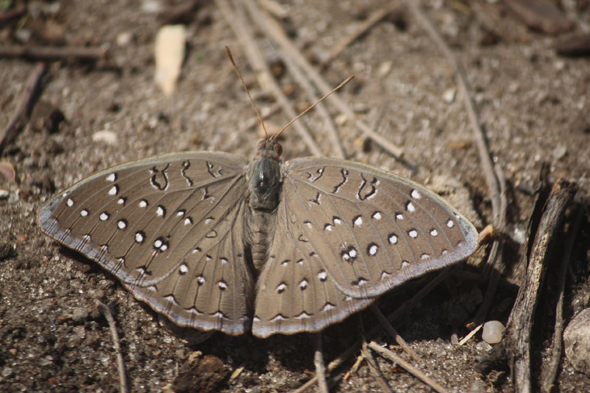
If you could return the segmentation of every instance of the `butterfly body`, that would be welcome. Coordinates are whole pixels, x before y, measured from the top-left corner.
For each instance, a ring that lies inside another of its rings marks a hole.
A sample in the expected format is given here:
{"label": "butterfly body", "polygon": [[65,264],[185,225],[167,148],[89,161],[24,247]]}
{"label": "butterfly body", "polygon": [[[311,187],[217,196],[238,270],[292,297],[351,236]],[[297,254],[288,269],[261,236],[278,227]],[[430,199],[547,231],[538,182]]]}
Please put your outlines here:
{"label": "butterfly body", "polygon": [[40,211],[39,220],[42,229],[61,243],[86,255],[114,274],[138,298],[179,325],[239,335],[250,330],[257,336],[318,331],[369,305],[376,297],[408,280],[467,258],[477,247],[477,232],[470,222],[439,197],[418,184],[385,171],[358,163],[328,158],[308,157],[281,162],[281,146],[272,137],[259,143],[257,156],[250,162],[227,153],[205,152],[174,153],[125,163],[94,174],[52,198]]}

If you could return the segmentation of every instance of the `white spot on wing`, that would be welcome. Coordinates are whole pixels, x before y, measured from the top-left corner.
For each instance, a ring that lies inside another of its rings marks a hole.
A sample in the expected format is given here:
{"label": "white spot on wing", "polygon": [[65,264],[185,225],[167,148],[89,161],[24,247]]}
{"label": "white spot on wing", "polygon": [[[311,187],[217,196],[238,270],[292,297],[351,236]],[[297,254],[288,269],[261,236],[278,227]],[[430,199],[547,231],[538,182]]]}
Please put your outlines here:
{"label": "white spot on wing", "polygon": [[391,245],[392,244],[397,244],[398,240],[398,238],[395,234],[391,234],[388,239]]}
{"label": "white spot on wing", "polygon": [[101,221],[105,221],[109,219],[109,217],[108,213],[104,212],[99,216],[99,218]]}
{"label": "white spot on wing", "polygon": [[66,204],[68,207],[72,207],[74,205],[74,201],[70,198],[69,198],[66,203]]}
{"label": "white spot on wing", "polygon": [[414,189],[415,190],[412,190],[410,194],[412,198],[417,199],[417,200],[422,198],[421,194],[418,191]]}
{"label": "white spot on wing", "polygon": [[80,216],[83,217],[89,216],[87,215],[89,214],[88,210],[84,209],[80,212]]}
{"label": "white spot on wing", "polygon": [[372,218],[376,220],[380,220],[382,217],[381,213],[377,211],[378,212],[373,213]]}
{"label": "white spot on wing", "polygon": [[454,222],[450,219],[449,219],[446,224],[449,228],[453,228],[454,226]]}
{"label": "white spot on wing", "polygon": [[109,190],[108,195],[109,195],[113,196],[118,194],[118,186],[114,185],[116,186],[114,186]]}
{"label": "white spot on wing", "polygon": [[431,236],[436,237],[438,235],[438,231],[436,229],[432,229],[430,232]]}
{"label": "white spot on wing", "polygon": [[356,226],[361,226],[363,221],[362,218],[362,216],[358,216],[353,219],[353,225]]}
{"label": "white spot on wing", "polygon": [[279,314],[278,314],[270,320],[270,322],[281,321],[286,320],[286,319],[283,315]]}
{"label": "white spot on wing", "polygon": [[378,246],[375,244],[373,243],[369,246],[368,251],[371,256],[375,256],[376,255],[378,250]]}
{"label": "white spot on wing", "polygon": [[418,237],[418,232],[414,229],[413,229],[409,231],[408,234],[410,237],[414,238],[414,239]]}
{"label": "white spot on wing", "polygon": [[415,212],[415,208],[413,204],[410,202],[409,201],[406,205],[406,210],[409,212]]}
{"label": "white spot on wing", "polygon": [[138,243],[140,243],[144,241],[144,236],[141,232],[137,232],[135,235],[135,241]]}
{"label": "white spot on wing", "polygon": [[145,200],[141,200],[138,205],[141,208],[146,208],[148,206],[148,202]]}
{"label": "white spot on wing", "polygon": [[167,295],[169,296],[165,296],[164,299],[165,299],[171,303],[176,304],[178,304],[174,296],[172,295]]}
{"label": "white spot on wing", "polygon": [[116,173],[112,173],[110,174],[106,177],[106,181],[113,182],[117,179]]}
{"label": "white spot on wing", "polygon": [[179,273],[182,275],[186,274],[189,270],[188,266],[187,265],[183,263],[180,267],[179,269]]}

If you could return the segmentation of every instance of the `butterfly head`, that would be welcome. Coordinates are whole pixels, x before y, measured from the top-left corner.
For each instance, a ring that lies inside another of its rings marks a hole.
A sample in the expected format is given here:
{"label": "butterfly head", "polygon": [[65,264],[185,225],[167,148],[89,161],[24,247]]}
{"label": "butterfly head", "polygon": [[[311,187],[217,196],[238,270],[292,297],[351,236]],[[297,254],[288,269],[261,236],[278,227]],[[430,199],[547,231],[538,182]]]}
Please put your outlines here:
{"label": "butterfly head", "polygon": [[271,136],[267,138],[260,141],[257,146],[257,156],[264,157],[270,157],[278,159],[282,153],[282,147],[276,140],[276,136]]}

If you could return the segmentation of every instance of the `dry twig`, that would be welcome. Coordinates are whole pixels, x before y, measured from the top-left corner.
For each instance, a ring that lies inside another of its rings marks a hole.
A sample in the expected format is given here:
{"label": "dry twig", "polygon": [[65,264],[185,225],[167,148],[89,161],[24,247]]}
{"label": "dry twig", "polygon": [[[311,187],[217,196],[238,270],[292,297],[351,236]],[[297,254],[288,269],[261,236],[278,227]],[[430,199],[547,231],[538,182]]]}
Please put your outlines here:
{"label": "dry twig", "polygon": [[1,24],[15,18],[17,18],[23,15],[27,12],[27,8],[25,5],[21,5],[21,6],[8,10],[1,12],[0,13],[0,24]]}
{"label": "dry twig", "polygon": [[321,393],[328,393],[329,391],[326,379],[325,370],[325,366],[323,357],[322,340],[322,332],[318,332],[312,334],[314,342],[315,351],[314,356],[314,363],[316,371],[316,375],[318,382],[318,388]]}
{"label": "dry twig", "polygon": [[17,57],[32,60],[41,60],[41,61],[74,59],[92,61],[96,61],[104,58],[107,52],[105,47],[78,47],[74,46],[56,47],[14,46],[0,46],[0,57],[8,57],[6,58]]}
{"label": "dry twig", "polygon": [[386,317],[382,314],[379,308],[373,303],[370,305],[370,309],[377,318],[381,325],[400,346],[415,360],[421,365],[424,364],[423,360],[412,350],[406,342],[397,332],[389,322]]}
{"label": "dry twig", "polygon": [[[478,151],[483,172],[485,177],[492,206],[493,222],[496,232],[504,233],[505,213],[505,208],[503,208],[500,181],[497,177],[496,172],[500,173],[499,166],[495,172],[484,134],[481,128],[475,108],[469,94],[467,79],[459,63],[446,43],[419,7],[418,3],[413,0],[406,0],[405,3],[436,45],[444,54],[455,70],[457,82],[468,116]],[[504,271],[501,258],[499,258],[502,246],[501,239],[495,239],[488,260],[488,265],[494,267],[498,277],[492,277],[486,293],[486,301],[477,313],[478,320],[485,319],[488,305],[494,297],[500,272]],[[478,322],[472,325],[477,326]]]}
{"label": "dry twig", "polygon": [[363,340],[362,348],[362,352],[363,356],[366,360],[370,370],[373,376],[378,382],[385,393],[392,393],[392,392],[387,383],[380,369],[379,368],[377,363],[371,352],[369,351],[368,346],[365,340]]}
{"label": "dry twig", "polygon": [[[263,57],[258,47],[254,44],[251,32],[249,31],[248,27],[240,13],[234,13],[227,0],[217,0],[216,2],[222,13],[247,51],[248,60],[255,71],[264,75],[265,81],[289,118],[294,118],[297,116],[292,105],[282,91],[276,81],[272,78],[271,73],[263,59]],[[310,134],[301,122],[297,122],[293,125],[313,155],[320,156],[322,155],[321,151],[314,141]],[[237,3],[234,8],[241,11],[241,6]]]}
{"label": "dry twig", "polygon": [[120,382],[120,392],[125,393],[128,391],[124,360],[120,346],[119,341],[116,325],[114,318],[109,308],[105,304],[101,302],[97,299],[95,299],[96,306],[99,310],[105,317],[109,325],[113,341],[114,348],[116,352],[118,369]]}
{"label": "dry twig", "polygon": [[[531,335],[535,312],[546,272],[550,259],[550,250],[556,245],[556,240],[560,237],[566,209],[573,198],[576,191],[576,186],[560,179],[555,184],[548,199],[535,236],[533,245],[528,261],[527,273],[524,281],[521,285],[517,298],[509,319],[503,344],[510,357],[511,368],[514,376],[513,380],[515,391],[526,393],[533,391],[531,377]],[[527,263],[526,254],[522,262]]]}
{"label": "dry twig", "polygon": [[0,151],[2,151],[6,144],[14,138],[16,134],[19,122],[24,115],[32,109],[31,107],[39,89],[41,84],[41,80],[46,71],[47,67],[46,63],[39,63],[30,75],[23,92],[22,97],[12,118],[7,126],[1,134],[0,132]]}
{"label": "dry twig", "polygon": [[367,19],[358,26],[353,31],[338,42],[333,48],[328,58],[322,63],[328,64],[342,52],[347,47],[358,38],[364,34],[376,24],[389,14],[393,12],[400,7],[395,1],[394,4],[379,9],[370,14]]}
{"label": "dry twig", "polygon": [[447,393],[448,391],[440,385],[431,379],[419,370],[414,367],[408,363],[391,351],[378,345],[378,344],[374,342],[370,342],[368,346],[380,355],[394,362],[435,390],[440,393]]}
{"label": "dry twig", "polygon": [[[301,69],[314,84],[317,88],[320,94],[325,94],[331,90],[329,85],[292,43],[278,23],[260,9],[253,0],[245,0],[244,3],[247,7],[252,17],[252,20],[257,23],[259,27],[283,49],[285,54],[294,62],[298,65]],[[357,119],[355,114],[351,107],[341,98],[337,95],[333,95],[326,100],[336,106],[340,112],[344,113],[350,120],[354,120],[356,124],[366,136],[373,140],[395,157],[401,159],[403,153],[402,149],[387,140],[383,137],[372,130],[367,124],[362,121]],[[413,164],[409,163],[410,167]]]}
{"label": "dry twig", "polygon": [[583,208],[577,207],[577,215],[574,211],[572,216],[576,217],[573,225],[567,236],[563,258],[560,264],[559,287],[559,295],[556,307],[556,311],[555,324],[551,351],[551,355],[545,376],[542,383],[541,390],[546,393],[551,393],[558,370],[563,348],[563,333],[564,327],[563,306],[565,294],[565,285],[567,272],[570,265],[571,254],[576,237],[582,220],[585,216],[579,211]]}

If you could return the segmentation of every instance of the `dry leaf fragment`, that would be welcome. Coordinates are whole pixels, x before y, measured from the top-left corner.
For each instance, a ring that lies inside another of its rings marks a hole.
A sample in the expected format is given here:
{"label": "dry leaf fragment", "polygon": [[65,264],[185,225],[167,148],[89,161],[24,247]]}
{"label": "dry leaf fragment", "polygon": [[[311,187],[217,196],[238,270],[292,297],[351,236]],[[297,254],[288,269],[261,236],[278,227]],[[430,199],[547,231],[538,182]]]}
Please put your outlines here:
{"label": "dry leaf fragment", "polygon": [[185,25],[165,25],[160,28],[157,34],[155,42],[155,62],[156,66],[155,77],[155,82],[163,91],[165,95],[170,96],[175,89],[185,55],[186,29]]}

